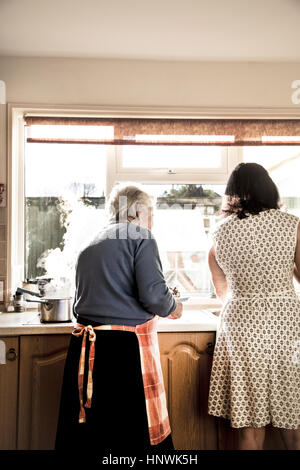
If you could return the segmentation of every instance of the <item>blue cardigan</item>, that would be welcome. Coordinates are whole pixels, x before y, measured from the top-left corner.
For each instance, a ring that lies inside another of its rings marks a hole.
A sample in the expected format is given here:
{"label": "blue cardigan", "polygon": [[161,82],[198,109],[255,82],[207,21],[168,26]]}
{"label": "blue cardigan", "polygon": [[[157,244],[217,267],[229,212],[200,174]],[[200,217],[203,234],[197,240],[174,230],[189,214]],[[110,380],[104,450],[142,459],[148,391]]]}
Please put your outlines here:
{"label": "blue cardigan", "polygon": [[96,239],[79,254],[76,267],[76,290],[73,311],[75,316],[105,324],[121,324],[134,326],[148,321],[156,314],[163,317],[168,316],[176,307],[176,302],[164,279],[157,244],[151,232],[147,229],[128,222],[122,222],[109,225],[103,229]]}

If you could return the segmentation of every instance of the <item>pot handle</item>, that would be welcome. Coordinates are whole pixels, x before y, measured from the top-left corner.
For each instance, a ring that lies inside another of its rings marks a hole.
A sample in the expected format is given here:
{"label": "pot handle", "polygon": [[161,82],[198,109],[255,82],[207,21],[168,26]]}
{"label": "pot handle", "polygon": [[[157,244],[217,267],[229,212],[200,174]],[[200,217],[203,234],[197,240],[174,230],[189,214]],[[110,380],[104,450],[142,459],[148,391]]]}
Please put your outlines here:
{"label": "pot handle", "polygon": [[41,297],[41,295],[39,293],[35,292],[25,289],[21,288],[17,288],[16,292],[17,296],[19,294],[26,293],[37,297]]}
{"label": "pot handle", "polygon": [[40,299],[41,300],[36,299],[38,300],[33,300],[25,298],[27,299],[25,299],[27,303],[28,302],[39,303],[48,304],[48,301]]}

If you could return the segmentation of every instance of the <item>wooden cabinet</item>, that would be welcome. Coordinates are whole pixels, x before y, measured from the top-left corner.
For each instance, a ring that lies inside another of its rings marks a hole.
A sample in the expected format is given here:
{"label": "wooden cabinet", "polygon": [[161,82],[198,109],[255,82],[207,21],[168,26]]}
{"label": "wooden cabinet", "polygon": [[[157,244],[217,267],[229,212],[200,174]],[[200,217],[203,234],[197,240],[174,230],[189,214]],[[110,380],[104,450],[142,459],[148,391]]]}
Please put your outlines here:
{"label": "wooden cabinet", "polygon": [[17,337],[1,337],[0,340],[0,450],[15,450],[17,443],[17,435],[16,431],[17,427],[17,414],[18,392],[18,371],[19,349],[19,342]]}
{"label": "wooden cabinet", "polygon": [[209,380],[212,362],[213,347],[215,336],[215,332],[173,332],[169,333],[158,333],[161,356],[161,360],[164,378],[173,439],[175,449],[184,450],[206,449],[211,450],[217,449],[217,423],[214,417],[208,415],[207,410]]}
{"label": "wooden cabinet", "polygon": [[39,335],[37,336],[21,336],[20,342],[19,410],[18,417],[18,427],[17,448],[23,450],[44,450],[53,449],[55,440],[63,373],[66,355],[70,339],[70,335]]}
{"label": "wooden cabinet", "polygon": [[[58,334],[56,335],[34,335],[0,338],[0,450],[46,450],[54,448],[63,373],[66,355],[71,335]],[[218,419],[207,414],[208,392],[215,337],[215,332],[162,332],[158,334],[162,365],[173,438],[175,448],[179,450],[233,450],[238,448],[238,431],[230,428],[228,420]],[[265,449],[285,449],[278,429],[268,426],[266,432]]]}

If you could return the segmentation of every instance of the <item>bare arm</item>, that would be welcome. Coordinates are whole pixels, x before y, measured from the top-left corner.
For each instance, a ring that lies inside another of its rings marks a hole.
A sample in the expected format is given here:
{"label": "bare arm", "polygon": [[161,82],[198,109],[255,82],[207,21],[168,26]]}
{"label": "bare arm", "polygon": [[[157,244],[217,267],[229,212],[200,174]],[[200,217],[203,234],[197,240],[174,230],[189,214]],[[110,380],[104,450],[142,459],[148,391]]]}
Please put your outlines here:
{"label": "bare arm", "polygon": [[300,283],[300,223],[298,224],[297,235],[297,240],[295,258],[294,271],[294,275],[297,281]]}
{"label": "bare arm", "polygon": [[208,257],[208,262],[212,277],[212,281],[217,295],[222,301],[224,301],[226,296],[227,290],[227,282],[226,277],[224,273],[218,264],[215,257],[215,251],[214,247],[212,247],[209,252]]}

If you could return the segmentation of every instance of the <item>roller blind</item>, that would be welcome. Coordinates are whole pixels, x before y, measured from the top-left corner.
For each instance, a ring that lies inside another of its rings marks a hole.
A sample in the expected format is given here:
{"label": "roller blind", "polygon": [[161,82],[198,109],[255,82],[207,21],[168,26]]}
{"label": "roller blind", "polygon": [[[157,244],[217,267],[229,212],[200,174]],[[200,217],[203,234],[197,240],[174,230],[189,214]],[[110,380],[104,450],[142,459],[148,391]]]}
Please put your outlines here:
{"label": "roller blind", "polygon": [[[107,118],[36,116],[26,115],[25,120],[27,128],[27,142],[68,143],[131,145],[270,145],[300,145],[300,119],[275,120],[241,119],[185,119]],[[80,136],[80,132],[73,136],[68,136],[68,132],[62,132],[62,126],[70,130],[72,126],[85,126],[91,130],[88,136]],[[47,125],[48,132],[43,132]]]}

